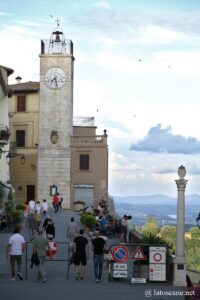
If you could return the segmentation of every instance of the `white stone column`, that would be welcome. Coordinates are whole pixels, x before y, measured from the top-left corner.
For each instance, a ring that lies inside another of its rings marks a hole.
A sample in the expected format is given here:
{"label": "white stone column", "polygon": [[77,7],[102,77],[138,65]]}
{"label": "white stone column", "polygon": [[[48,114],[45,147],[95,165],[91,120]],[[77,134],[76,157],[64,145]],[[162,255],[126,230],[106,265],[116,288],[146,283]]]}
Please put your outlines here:
{"label": "white stone column", "polygon": [[178,170],[179,179],[175,181],[177,185],[178,194],[177,211],[177,216],[176,237],[176,249],[174,263],[174,272],[173,285],[176,286],[187,286],[186,279],[186,270],[185,249],[185,232],[184,228],[185,222],[185,191],[186,185],[188,180],[185,180],[184,178],[186,174],[186,170],[184,166],[180,166]]}

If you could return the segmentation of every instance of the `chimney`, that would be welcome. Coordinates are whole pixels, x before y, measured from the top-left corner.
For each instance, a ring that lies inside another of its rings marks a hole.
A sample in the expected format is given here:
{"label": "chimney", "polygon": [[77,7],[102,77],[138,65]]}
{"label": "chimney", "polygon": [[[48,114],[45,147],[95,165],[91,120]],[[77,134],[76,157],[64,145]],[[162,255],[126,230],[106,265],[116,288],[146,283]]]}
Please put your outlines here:
{"label": "chimney", "polygon": [[16,82],[17,84],[21,83],[22,78],[19,76],[15,78],[16,80]]}

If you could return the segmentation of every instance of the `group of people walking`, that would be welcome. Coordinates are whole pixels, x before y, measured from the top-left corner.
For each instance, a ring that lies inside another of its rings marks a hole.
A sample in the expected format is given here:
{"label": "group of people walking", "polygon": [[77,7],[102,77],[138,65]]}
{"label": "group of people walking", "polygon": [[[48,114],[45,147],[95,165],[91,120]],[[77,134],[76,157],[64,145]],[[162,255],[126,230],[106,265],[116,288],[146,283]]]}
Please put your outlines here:
{"label": "group of people walking", "polygon": [[[73,263],[75,267],[75,276],[76,280],[83,280],[85,276],[85,270],[90,254],[90,248],[93,253],[94,273],[96,282],[100,282],[102,280],[103,260],[104,249],[106,242],[100,235],[100,231],[95,231],[90,243],[88,237],[84,236],[84,230],[78,226],[73,216],[67,226],[67,238],[69,242],[71,256],[73,253]],[[44,263],[47,249],[50,254],[50,259],[52,259],[51,241],[55,238],[55,227],[52,219],[47,215],[43,223],[39,225],[36,232],[31,236],[32,240],[32,263],[36,264],[38,269],[36,281],[42,283],[48,282],[47,280]],[[26,246],[26,242],[21,232],[22,228],[22,224],[18,224],[15,228],[8,242],[6,249],[6,257],[10,258],[11,274],[11,281],[15,281],[16,278],[23,280],[22,269],[22,256]],[[35,213],[35,208],[29,211],[26,222],[31,223],[31,217],[33,217]],[[50,234],[48,228],[52,228]],[[37,256],[37,264],[35,260]]]}
{"label": "group of people walking", "polygon": [[[73,257],[72,262],[75,266],[75,272],[76,272],[75,276],[76,280],[83,280],[85,275],[85,267],[89,258],[90,249],[88,239],[84,235],[84,230],[81,228],[78,232],[78,227],[73,217],[72,217],[70,222],[67,228],[67,236],[69,240],[71,252],[71,257]],[[95,278],[96,282],[100,282],[102,279],[103,261],[104,249],[106,242],[100,235],[100,231],[96,230],[92,238],[91,243],[93,253],[94,271]]]}

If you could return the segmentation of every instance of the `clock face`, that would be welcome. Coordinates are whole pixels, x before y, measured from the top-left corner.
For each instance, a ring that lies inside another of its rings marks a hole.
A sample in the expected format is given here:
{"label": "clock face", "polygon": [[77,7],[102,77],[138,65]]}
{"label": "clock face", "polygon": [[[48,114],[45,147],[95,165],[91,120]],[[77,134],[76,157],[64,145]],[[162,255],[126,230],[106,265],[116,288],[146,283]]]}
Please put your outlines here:
{"label": "clock face", "polygon": [[46,73],[45,78],[45,82],[48,88],[53,89],[59,89],[63,87],[64,85],[66,80],[66,76],[63,70],[59,68],[50,68]]}

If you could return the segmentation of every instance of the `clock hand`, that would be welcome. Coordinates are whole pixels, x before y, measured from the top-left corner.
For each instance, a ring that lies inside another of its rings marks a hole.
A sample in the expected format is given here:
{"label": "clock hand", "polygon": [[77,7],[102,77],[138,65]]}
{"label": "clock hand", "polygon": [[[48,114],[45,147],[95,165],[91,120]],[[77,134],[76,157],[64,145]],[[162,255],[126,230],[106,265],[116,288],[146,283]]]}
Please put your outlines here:
{"label": "clock hand", "polygon": [[56,87],[58,87],[57,78],[55,75],[55,81]]}
{"label": "clock hand", "polygon": [[56,75],[51,81],[51,82],[55,81],[55,84],[57,88],[58,86],[57,79]]}

